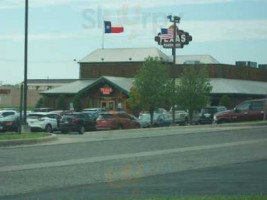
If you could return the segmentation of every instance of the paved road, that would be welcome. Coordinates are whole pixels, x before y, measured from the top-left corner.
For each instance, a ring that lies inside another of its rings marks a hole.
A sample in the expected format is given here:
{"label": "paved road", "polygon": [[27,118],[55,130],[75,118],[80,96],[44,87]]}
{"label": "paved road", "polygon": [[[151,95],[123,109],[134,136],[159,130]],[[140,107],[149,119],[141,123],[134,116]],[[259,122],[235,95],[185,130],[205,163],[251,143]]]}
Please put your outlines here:
{"label": "paved road", "polygon": [[125,197],[146,197],[151,195],[160,196],[219,194],[267,194],[267,140],[267,127],[207,127],[203,127],[136,130],[109,132],[88,133],[82,136],[78,135],[61,135],[58,142],[42,145],[37,145],[12,148],[0,148],[0,199],[56,199],[99,199]]}

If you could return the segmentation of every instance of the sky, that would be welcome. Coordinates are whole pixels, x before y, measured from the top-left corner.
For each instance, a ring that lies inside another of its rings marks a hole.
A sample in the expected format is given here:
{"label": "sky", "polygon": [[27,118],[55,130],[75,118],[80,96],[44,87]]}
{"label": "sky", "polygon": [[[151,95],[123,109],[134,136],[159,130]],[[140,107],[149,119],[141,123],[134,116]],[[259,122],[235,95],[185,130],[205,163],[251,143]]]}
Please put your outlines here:
{"label": "sky", "polygon": [[[235,61],[254,61],[260,64],[267,64],[267,0],[171,0],[167,1],[159,0],[69,0],[29,0],[29,24],[28,79],[55,79],[68,78],[75,79],[79,78],[79,68],[78,61],[96,49],[102,47],[103,29],[103,20],[110,20],[113,26],[123,26],[125,31],[121,34],[104,34],[104,42],[105,48],[125,48],[158,47],[168,55],[171,55],[171,50],[163,49],[154,41],[154,37],[160,32],[160,28],[165,28],[170,25],[166,16],[171,14],[182,18],[178,28],[190,33],[193,37],[193,41],[182,49],[177,50],[177,55],[198,55],[209,54],[222,63],[235,65]],[[0,0],[0,84],[15,84],[23,81],[24,71],[24,24],[25,4],[24,0]]]}

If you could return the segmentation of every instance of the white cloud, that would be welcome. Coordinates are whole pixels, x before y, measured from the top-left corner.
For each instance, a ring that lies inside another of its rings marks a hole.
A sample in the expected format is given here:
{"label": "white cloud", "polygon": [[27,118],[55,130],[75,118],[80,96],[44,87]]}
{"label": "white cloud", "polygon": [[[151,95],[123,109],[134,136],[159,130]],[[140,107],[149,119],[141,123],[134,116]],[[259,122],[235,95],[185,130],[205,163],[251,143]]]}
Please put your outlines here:
{"label": "white cloud", "polygon": [[[229,21],[225,20],[226,21],[184,21],[178,26],[183,30],[189,32],[193,37],[193,42],[210,42],[219,41],[240,40],[263,39],[267,39],[267,20],[233,20]],[[154,38],[163,26],[163,24],[155,24],[151,22],[147,24],[135,23],[124,25],[125,31],[123,34],[109,34],[105,36],[106,40],[112,44],[118,44],[122,43],[121,41],[126,44],[151,44],[155,43]],[[85,29],[80,32],[68,33],[52,33],[30,34],[29,37],[30,40],[41,40],[72,39],[85,38],[89,40],[94,40],[94,42],[97,40],[101,41],[102,30],[95,27],[91,29]],[[0,35],[0,40],[24,40],[24,34],[12,34],[10,35]]]}
{"label": "white cloud", "polygon": [[[29,40],[49,40],[64,39],[68,39],[81,38],[88,37],[83,34],[84,33],[78,34],[79,33],[67,34],[61,33],[57,34],[47,33],[43,33],[45,34],[29,34]],[[0,35],[0,40],[24,40],[24,37],[26,37],[22,34],[7,34],[5,35]]]}
{"label": "white cloud", "polygon": [[[100,6],[104,8],[111,9],[121,8],[122,6],[135,7],[137,6],[142,8],[153,7],[172,6],[186,4],[207,4],[222,3],[233,2],[236,0],[174,0],[170,1],[156,0],[135,0],[131,1],[119,0],[114,1],[106,0],[30,0],[28,4],[32,7],[53,6],[54,5],[69,5],[71,4],[85,8],[85,6],[89,7],[93,7]],[[25,0],[1,0],[0,5],[0,9],[5,9],[12,8],[23,7],[25,3]],[[256,1],[254,0],[249,0],[252,1]],[[263,1],[267,1],[265,0],[260,0]]]}
{"label": "white cloud", "polygon": [[181,27],[193,35],[194,41],[199,42],[221,41],[234,40],[238,40],[261,39],[267,39],[267,20],[233,20],[231,21],[188,21],[181,24]]}
{"label": "white cloud", "polygon": [[[184,21],[179,27],[183,30],[189,32],[193,37],[193,42],[215,42],[237,40],[254,40],[263,39],[267,40],[267,20],[234,20],[232,21]],[[156,25],[156,26],[151,23],[146,25],[144,28],[143,25],[133,25],[125,26],[125,34],[119,35],[111,35],[106,37],[107,42],[111,44],[119,44],[123,42],[120,41],[127,41],[122,43],[126,44],[133,44],[133,46],[138,46],[138,44],[147,46],[155,44],[154,38],[160,30],[162,26]]]}

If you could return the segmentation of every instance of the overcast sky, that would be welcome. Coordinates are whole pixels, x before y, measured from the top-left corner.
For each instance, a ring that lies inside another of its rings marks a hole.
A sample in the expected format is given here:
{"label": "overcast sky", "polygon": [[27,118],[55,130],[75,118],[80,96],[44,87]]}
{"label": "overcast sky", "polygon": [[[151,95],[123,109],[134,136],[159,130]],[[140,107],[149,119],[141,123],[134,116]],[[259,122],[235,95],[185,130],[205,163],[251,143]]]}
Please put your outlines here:
{"label": "overcast sky", "polygon": [[[233,64],[238,60],[255,61],[261,64],[267,64],[267,0],[172,0],[166,1],[158,0],[57,0],[29,0],[30,7],[29,12],[29,79],[40,78],[44,79],[51,78],[79,78],[79,66],[73,59],[79,60],[84,57],[102,45],[102,25],[103,19],[112,21],[113,26],[124,26],[125,30],[124,34],[105,35],[105,48],[159,47],[153,37],[163,28],[168,27],[167,15],[171,14],[181,16],[181,22],[179,28],[189,32],[193,37],[193,41],[183,49],[178,49],[177,54],[210,54],[222,63]],[[23,81],[24,31],[24,0],[0,0],[0,82],[14,84]],[[162,50],[167,54],[171,54],[171,50]]]}

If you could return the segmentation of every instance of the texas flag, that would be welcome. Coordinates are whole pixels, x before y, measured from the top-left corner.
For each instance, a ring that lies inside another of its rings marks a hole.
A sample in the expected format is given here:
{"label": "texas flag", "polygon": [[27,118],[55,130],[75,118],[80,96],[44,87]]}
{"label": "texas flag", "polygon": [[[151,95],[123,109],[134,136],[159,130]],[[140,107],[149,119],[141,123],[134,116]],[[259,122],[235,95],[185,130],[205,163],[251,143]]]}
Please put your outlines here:
{"label": "texas flag", "polygon": [[120,33],[124,32],[124,28],[122,27],[112,27],[111,22],[112,21],[104,21],[104,27],[105,33]]}

